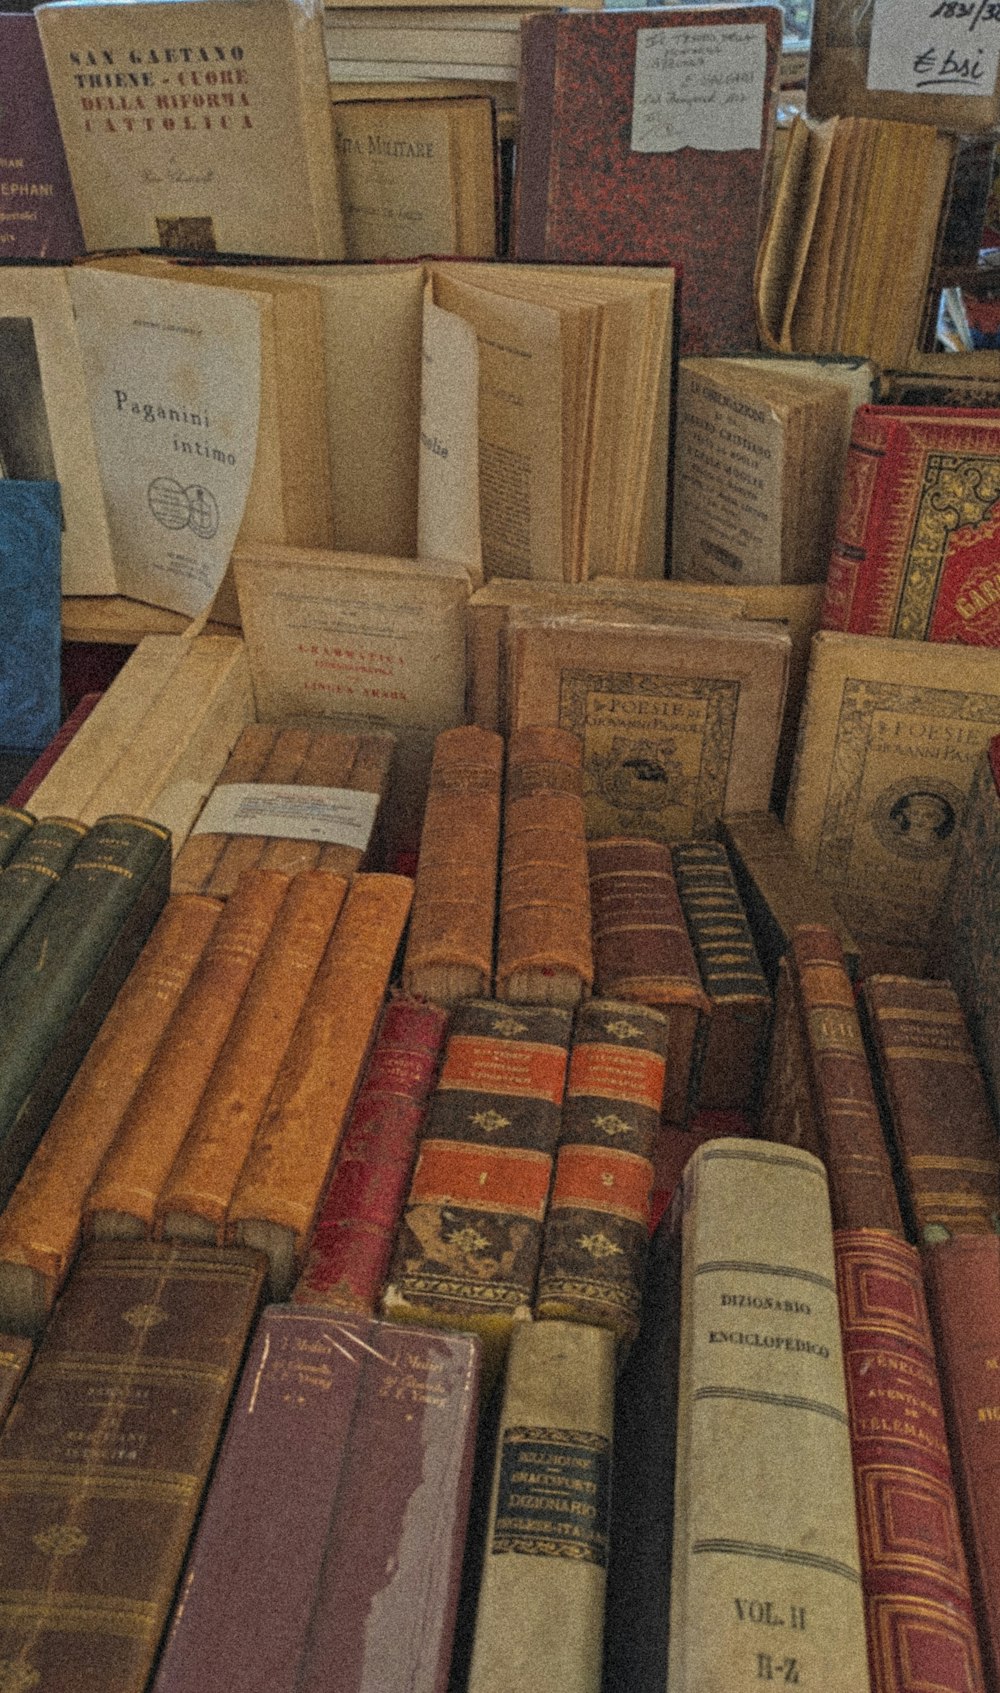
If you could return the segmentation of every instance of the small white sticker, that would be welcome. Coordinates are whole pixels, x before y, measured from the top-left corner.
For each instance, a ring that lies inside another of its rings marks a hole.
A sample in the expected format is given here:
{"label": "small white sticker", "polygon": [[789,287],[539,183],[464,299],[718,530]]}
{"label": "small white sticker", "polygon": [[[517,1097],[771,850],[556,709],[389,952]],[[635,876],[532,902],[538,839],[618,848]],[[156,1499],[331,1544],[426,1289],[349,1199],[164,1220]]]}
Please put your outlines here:
{"label": "small white sticker", "polygon": [[952,93],[990,97],[994,91],[1000,59],[1000,0],[896,0],[874,0],[867,75],[867,89],[917,94],[939,95]]}
{"label": "small white sticker", "polygon": [[637,30],[631,145],[633,152],[671,152],[686,147],[714,152],[760,148],[766,65],[766,32],[763,24],[643,28]]}
{"label": "small white sticker", "polygon": [[229,783],[215,788],[191,833],[217,833],[315,841],[354,848],[363,852],[367,847],[378,810],[379,794],[315,786]]}

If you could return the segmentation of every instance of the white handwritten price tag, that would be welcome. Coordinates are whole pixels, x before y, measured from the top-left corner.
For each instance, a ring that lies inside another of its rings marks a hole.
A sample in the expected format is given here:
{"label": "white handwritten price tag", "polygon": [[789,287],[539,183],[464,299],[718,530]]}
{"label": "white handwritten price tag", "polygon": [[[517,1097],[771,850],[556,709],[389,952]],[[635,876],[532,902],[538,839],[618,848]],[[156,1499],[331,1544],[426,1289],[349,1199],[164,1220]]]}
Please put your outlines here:
{"label": "white handwritten price tag", "polygon": [[867,78],[868,89],[908,93],[993,95],[1000,59],[1000,0],[874,0]]}
{"label": "white handwritten price tag", "polygon": [[632,151],[654,153],[675,151],[683,147],[714,151],[753,149],[760,147],[766,63],[766,32],[763,24],[748,25],[641,28],[637,30],[631,145]]}

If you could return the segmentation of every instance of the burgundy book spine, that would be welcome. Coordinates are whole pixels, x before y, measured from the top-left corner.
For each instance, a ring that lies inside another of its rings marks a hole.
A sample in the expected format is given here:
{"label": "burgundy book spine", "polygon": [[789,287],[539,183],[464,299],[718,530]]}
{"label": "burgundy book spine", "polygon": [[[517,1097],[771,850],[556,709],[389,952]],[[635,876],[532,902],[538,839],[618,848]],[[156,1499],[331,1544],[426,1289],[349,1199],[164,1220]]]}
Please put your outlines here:
{"label": "burgundy book spine", "polygon": [[388,1004],[349,1121],[302,1275],[292,1294],[293,1305],[326,1305],[373,1316],[387,1276],[392,1247],[408,1190],[419,1135],[438,1070],[448,1018],[445,1010],[402,997]]}
{"label": "burgundy book spine", "polygon": [[37,24],[31,11],[0,12],[0,199],[3,260],[45,259],[65,262],[85,253],[85,247]]}
{"label": "burgundy book spine", "polygon": [[92,692],[83,696],[61,726],[49,745],[45,747],[9,797],[7,804],[18,807],[25,806],[32,795],[53,766],[102,696],[100,692]]}

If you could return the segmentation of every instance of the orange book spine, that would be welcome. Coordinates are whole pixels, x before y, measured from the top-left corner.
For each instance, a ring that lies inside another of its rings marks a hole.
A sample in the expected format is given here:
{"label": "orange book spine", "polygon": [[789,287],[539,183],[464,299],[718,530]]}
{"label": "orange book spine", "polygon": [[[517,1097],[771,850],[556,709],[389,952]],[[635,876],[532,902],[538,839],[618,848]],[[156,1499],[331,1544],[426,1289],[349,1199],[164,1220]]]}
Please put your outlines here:
{"label": "orange book spine", "polygon": [[[250,868],[260,867],[263,854],[269,844],[265,836],[238,835],[229,837],[215,866],[206,891],[219,897],[228,898],[233,892],[241,875]],[[254,779],[263,783],[295,783],[309,744],[309,731],[289,729],[279,731],[261,769]]]}
{"label": "orange book spine", "polygon": [[[359,747],[351,772],[349,786],[355,792],[380,794],[384,799],[389,783],[396,738],[388,731],[374,731],[360,737]],[[376,867],[383,862],[383,848],[381,834],[381,818],[377,816],[372,837],[365,852],[359,855],[356,849],[334,843],[324,843],[320,847],[316,866],[345,875],[366,867]]]}
{"label": "orange book spine", "polygon": [[[295,785],[344,788],[352,787],[351,776],[360,745],[361,736],[331,730],[312,734],[295,778]],[[291,875],[318,865],[323,843],[317,841],[274,838],[266,842],[260,858],[261,867],[278,870]],[[346,867],[336,866],[340,874],[349,875],[357,866],[355,862]]]}
{"label": "orange book spine", "polygon": [[[230,837],[220,833],[192,833],[183,844],[173,864],[171,885],[174,892],[204,893]],[[273,746],[277,731],[265,725],[251,724],[243,730],[218,780],[217,786],[247,782],[257,779]]]}

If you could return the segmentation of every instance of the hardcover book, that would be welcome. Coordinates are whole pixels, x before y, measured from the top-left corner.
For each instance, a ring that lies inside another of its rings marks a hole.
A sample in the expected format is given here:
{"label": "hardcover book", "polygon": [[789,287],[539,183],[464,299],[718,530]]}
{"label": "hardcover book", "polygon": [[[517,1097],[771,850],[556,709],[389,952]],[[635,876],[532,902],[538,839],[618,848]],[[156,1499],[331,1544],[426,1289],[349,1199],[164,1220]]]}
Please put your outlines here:
{"label": "hardcover book", "polygon": [[23,810],[12,801],[5,804],[0,804],[0,869],[7,864],[20,843],[32,828],[35,820],[33,815]]}
{"label": "hardcover book", "polygon": [[820,923],[837,933],[851,980],[857,976],[859,960],[858,946],[820,879],[811,872],[777,816],[770,810],[731,814],[719,822],[719,836],[726,848],[740,896],[748,915],[756,948],[772,989],[776,981],[779,962],[789,948],[792,930],[798,923]]}
{"label": "hardcover book", "polygon": [[1000,411],[910,406],[860,406],[855,414],[822,615],[822,627],[853,633],[1000,646],[1000,584],[997,580],[994,532],[1000,488]]}
{"label": "hardcover book", "polygon": [[0,128],[0,252],[4,261],[26,259],[68,261],[84,253],[84,244],[36,21],[29,11],[0,13]]}
{"label": "hardcover book", "polygon": [[57,884],[89,831],[84,825],[69,818],[53,817],[36,822],[19,844],[0,874],[0,960],[8,955],[41,905]]}
{"label": "hardcover book", "polygon": [[[519,259],[583,263],[676,264],[683,274],[682,351],[713,353],[740,350],[754,343],[752,279],[775,106],[782,23],[778,7],[735,5],[705,9],[674,8],[656,13],[534,16],[523,24],[521,123],[516,163],[513,255]],[[724,235],[703,212],[718,203],[728,208]]]}
{"label": "hardcover book", "polygon": [[59,725],[61,629],[60,621],[61,565],[61,509],[59,485],[50,481],[15,481],[6,471],[0,454],[0,578],[4,586],[4,661],[0,675],[0,747],[6,750],[38,752],[54,737]]}
{"label": "hardcover book", "polygon": [[320,1693],[331,1686],[331,1669],[340,1693],[383,1693],[403,1686],[415,1693],[446,1693],[475,1444],[478,1403],[478,1345],[470,1336],[433,1334],[367,1319],[273,1306],[264,1311],[241,1379],[153,1687],[153,1693],[204,1693],[209,1686],[237,1685],[247,1693]]}

